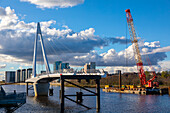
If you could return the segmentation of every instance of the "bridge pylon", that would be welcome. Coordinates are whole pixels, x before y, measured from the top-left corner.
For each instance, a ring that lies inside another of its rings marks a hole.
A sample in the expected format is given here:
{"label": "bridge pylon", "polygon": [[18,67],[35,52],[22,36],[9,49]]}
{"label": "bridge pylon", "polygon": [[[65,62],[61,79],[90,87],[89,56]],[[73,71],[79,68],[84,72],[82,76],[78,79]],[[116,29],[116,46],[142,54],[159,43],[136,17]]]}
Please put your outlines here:
{"label": "bridge pylon", "polygon": [[47,57],[44,44],[42,35],[39,21],[37,24],[37,29],[35,38],[34,47],[33,63],[33,75],[32,73],[33,77],[36,77],[36,62],[37,50],[37,46],[38,36],[40,36],[41,47],[42,49],[43,56],[44,62],[46,69],[46,73],[48,74],[52,73],[50,71],[50,67],[49,66]]}
{"label": "bridge pylon", "polygon": [[[46,74],[50,74],[51,72],[50,73],[50,68],[49,66],[47,57],[44,44],[42,35],[40,25],[39,21],[37,24],[37,29],[35,38],[34,47],[33,63],[33,73],[32,75],[34,79],[36,76],[36,61],[37,51],[37,47],[38,35],[40,38],[41,48],[42,50],[44,62],[46,69]],[[41,82],[43,83],[39,82],[38,83],[36,82],[33,83],[34,88],[35,96],[48,96],[49,84],[49,82]]]}

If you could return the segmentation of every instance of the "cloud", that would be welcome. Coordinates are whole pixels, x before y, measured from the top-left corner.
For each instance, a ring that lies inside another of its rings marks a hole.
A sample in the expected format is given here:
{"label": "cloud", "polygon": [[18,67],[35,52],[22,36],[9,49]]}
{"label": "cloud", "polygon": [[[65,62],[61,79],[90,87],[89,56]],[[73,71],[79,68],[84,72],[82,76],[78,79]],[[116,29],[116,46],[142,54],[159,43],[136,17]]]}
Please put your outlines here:
{"label": "cloud", "polygon": [[[164,52],[169,52],[170,50],[170,46],[168,46],[166,47],[159,48],[152,50],[154,51],[148,52],[147,53],[145,52],[144,54],[151,54]],[[147,51],[147,50],[146,49],[146,51]]]}
{"label": "cloud", "polygon": [[[48,56],[49,62],[52,63],[57,60],[62,60],[60,61],[68,62],[72,65],[81,66],[88,62],[94,61],[99,66],[124,66],[128,65],[131,66],[136,65],[134,56],[133,47],[131,44],[127,49],[118,52],[114,49],[111,49],[106,52],[100,54],[93,49],[98,48],[103,48],[107,46],[111,43],[113,44],[117,43],[122,44],[130,43],[130,40],[126,40],[124,36],[120,37],[102,38],[95,34],[95,28],[90,28],[77,32],[74,31],[64,24],[63,29],[58,29],[51,27],[57,22],[53,20],[45,21],[40,23],[44,41],[46,52]],[[34,22],[27,23],[19,19],[14,10],[9,7],[4,8],[0,7],[0,58],[1,62],[16,62],[29,64],[28,63],[32,62],[35,36],[36,28],[36,23]],[[160,49],[160,42],[158,41],[151,42],[139,43],[143,60],[144,65],[148,65],[148,61],[144,58],[148,56],[152,65],[156,65],[160,61],[164,60],[168,56],[166,56],[165,52],[153,53],[147,55],[143,53],[148,53]],[[42,54],[40,46],[40,42],[38,41],[37,61],[39,62],[42,61]]]}
{"label": "cloud", "polygon": [[112,42],[112,44],[118,43],[122,44],[126,44],[131,43],[131,40],[129,39],[127,39],[123,36],[121,37],[112,38],[114,37],[107,38]]}
{"label": "cloud", "polygon": [[158,62],[158,65],[161,67],[161,71],[170,71],[170,61],[160,61],[162,62]]}
{"label": "cloud", "polygon": [[6,68],[7,64],[2,64],[4,65],[0,65],[1,70],[2,68]]}
{"label": "cloud", "polygon": [[[93,61],[98,63],[95,63],[99,66],[132,66],[136,65],[136,63],[133,50],[133,45],[131,45],[126,49],[118,52],[117,53],[115,49],[111,49],[106,52],[99,54],[95,51],[91,51],[91,52],[86,54],[82,56],[75,56],[73,61],[77,61],[76,64],[77,64],[79,60],[80,63],[84,61],[87,62]],[[153,65],[157,65],[159,61],[163,61],[167,56],[166,56],[165,52],[160,52],[162,53],[156,53],[145,55],[147,54],[142,54],[142,60],[144,65],[148,65],[152,64]],[[146,52],[154,51],[156,49],[160,48],[159,41],[155,41],[155,42],[148,43],[150,42],[141,43],[139,44],[141,49],[141,53]]]}
{"label": "cloud", "polygon": [[[154,71],[159,72],[166,71],[170,71],[170,61],[160,61],[162,62],[158,62],[158,65],[148,66],[144,66],[144,70],[147,71]],[[104,70],[109,72],[110,73],[115,73],[118,71],[116,70],[121,70],[122,73],[127,72],[139,72],[137,70],[137,66],[106,66],[108,67],[104,68]]]}
{"label": "cloud", "polygon": [[71,7],[81,4],[85,3],[84,2],[84,0],[19,0],[22,2],[31,2],[29,3],[34,4],[39,8],[43,8],[41,9],[48,8],[57,8],[55,9],[60,8],[66,8]]}
{"label": "cloud", "polygon": [[[0,24],[0,36],[1,40],[0,45],[0,53],[1,53],[0,57],[7,57],[4,55],[8,55],[8,59],[13,59],[17,58],[22,60],[23,59],[27,59],[32,60],[33,47],[34,39],[35,39],[36,23],[32,22],[33,23],[25,23],[24,21],[20,21],[16,15],[14,10],[10,9],[10,7],[6,7],[8,8],[0,8],[0,11],[5,13],[1,13],[0,17],[4,17],[0,19],[1,23]],[[63,25],[64,29],[62,29],[50,28],[51,25],[57,23],[53,20],[51,20],[46,22],[41,22],[41,28],[44,38],[45,45],[47,45],[46,50],[50,51],[50,49],[56,50],[54,52],[47,52],[47,54],[59,54],[68,52],[75,53],[81,52],[85,53],[88,52],[96,47],[103,45],[106,42],[99,37],[100,36],[95,36],[94,33],[95,32],[94,28],[90,28],[79,32],[75,32],[67,27]],[[11,24],[3,24],[2,21],[4,21],[4,23],[13,23]],[[40,45],[38,49],[39,51],[40,49]],[[15,21],[15,23],[13,22],[11,21]],[[5,19],[8,18],[7,20]]]}
{"label": "cloud", "polygon": [[20,66],[19,69],[22,69],[22,66]]}
{"label": "cloud", "polygon": [[21,63],[25,61],[22,59],[16,58],[13,56],[12,55],[0,54],[0,61],[3,62],[7,62],[11,63],[12,62],[16,62]]}
{"label": "cloud", "polygon": [[10,67],[10,69],[14,69],[14,67]]}
{"label": "cloud", "polygon": [[0,81],[5,80],[5,72],[4,71],[0,71]]}
{"label": "cloud", "polygon": [[[116,70],[121,70],[122,73],[130,72],[134,72],[138,73],[137,68],[137,66],[106,66],[108,67],[104,68],[104,70],[109,72],[110,73],[115,73],[118,71]],[[154,65],[153,67],[152,65],[152,69],[150,66],[144,66],[144,71],[154,71],[158,72],[162,71],[162,69],[160,65]]]}
{"label": "cloud", "polygon": [[[53,20],[49,20],[51,21],[45,21],[40,23],[41,25],[41,30],[43,34],[44,41],[47,53],[51,63],[53,63],[52,61],[61,59],[71,61],[68,59],[70,59],[74,60],[74,56],[79,56],[88,53],[93,50],[97,47],[101,48],[102,47],[108,46],[109,43],[116,43],[120,42],[125,39],[122,37],[118,37],[109,39],[105,39],[100,37],[96,35],[94,35],[96,29],[92,28],[86,29],[79,32],[75,32],[67,26],[63,24],[63,29],[58,29],[50,27],[57,22]],[[0,16],[0,40],[1,38],[0,45],[0,58],[2,62],[20,62],[32,61],[34,41],[35,40],[36,24],[35,22],[27,23],[23,21],[19,20],[18,16],[16,15],[14,10],[9,7],[4,8],[0,7],[0,12],[2,12]],[[38,43],[38,54],[40,54],[38,57],[38,61],[42,60],[41,52],[40,43]],[[3,24],[5,23],[12,23],[10,24]],[[4,23],[1,22],[3,21]]]}

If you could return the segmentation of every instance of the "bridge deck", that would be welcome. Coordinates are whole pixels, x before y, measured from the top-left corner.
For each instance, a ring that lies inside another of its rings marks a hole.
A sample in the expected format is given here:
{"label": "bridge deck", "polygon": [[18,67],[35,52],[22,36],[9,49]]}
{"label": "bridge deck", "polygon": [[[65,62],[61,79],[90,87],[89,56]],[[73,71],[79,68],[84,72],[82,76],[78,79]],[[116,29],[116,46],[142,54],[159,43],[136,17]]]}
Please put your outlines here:
{"label": "bridge deck", "polygon": [[43,82],[51,82],[52,81],[60,78],[60,76],[64,75],[66,77],[67,75],[68,79],[74,79],[78,77],[78,76],[83,77],[82,75],[86,75],[84,77],[88,79],[89,76],[91,78],[92,77],[96,78],[94,77],[100,75],[102,76],[106,74],[102,73],[86,73],[88,74],[82,73],[76,73],[76,76],[75,73],[55,73],[53,74],[46,74],[34,77],[34,78],[27,79],[26,82],[26,83],[30,83]]}

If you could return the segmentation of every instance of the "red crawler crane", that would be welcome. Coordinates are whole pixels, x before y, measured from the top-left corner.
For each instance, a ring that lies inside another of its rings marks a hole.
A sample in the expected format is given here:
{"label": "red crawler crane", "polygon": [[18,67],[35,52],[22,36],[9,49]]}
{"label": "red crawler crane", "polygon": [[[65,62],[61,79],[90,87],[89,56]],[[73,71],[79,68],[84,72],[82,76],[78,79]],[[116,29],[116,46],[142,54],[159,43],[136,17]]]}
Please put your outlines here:
{"label": "red crawler crane", "polygon": [[127,19],[128,26],[131,40],[133,45],[133,47],[135,58],[137,65],[137,69],[138,71],[141,84],[141,86],[147,85],[145,84],[148,83],[148,86],[151,87],[152,87],[153,83],[153,81],[156,77],[156,75],[154,71],[153,73],[154,77],[148,81],[146,83],[146,77],[143,67],[143,63],[142,61],[140,52],[137,38],[133,22],[133,20],[132,16],[130,12],[130,9],[126,9],[128,10],[125,10]]}

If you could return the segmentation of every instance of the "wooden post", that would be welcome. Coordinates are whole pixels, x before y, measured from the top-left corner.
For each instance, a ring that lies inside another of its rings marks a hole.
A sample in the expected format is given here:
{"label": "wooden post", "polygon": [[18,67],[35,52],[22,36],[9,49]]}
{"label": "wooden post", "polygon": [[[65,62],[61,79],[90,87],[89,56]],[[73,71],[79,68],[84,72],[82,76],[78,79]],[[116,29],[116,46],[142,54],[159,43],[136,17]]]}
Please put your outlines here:
{"label": "wooden post", "polygon": [[121,70],[119,70],[119,88],[120,90],[122,86],[121,79]]}
{"label": "wooden post", "polygon": [[100,110],[100,79],[96,79],[96,94],[97,92],[96,101],[96,109],[98,113]]}
{"label": "wooden post", "polygon": [[60,80],[61,78],[61,86],[60,84],[61,90],[61,96],[60,100],[61,106],[61,113],[64,113],[64,78],[63,80],[61,76]]}
{"label": "wooden post", "polygon": [[[83,94],[80,96],[96,96],[96,111],[99,112],[100,110],[100,82],[101,76],[95,75],[97,76],[93,75],[75,75],[77,76],[73,75],[74,76],[66,75],[61,75],[60,78],[60,84],[61,96],[60,100],[61,108],[61,113],[64,113],[64,100],[65,98],[82,106],[88,109],[92,109],[90,108],[89,107],[84,105],[80,102],[76,103],[78,102],[68,97],[71,96],[78,96],[76,95],[65,95],[64,92],[64,82],[66,82],[73,85],[85,90],[93,94],[94,95],[86,94],[85,95]],[[96,92],[94,92],[88,89],[73,83],[69,81],[66,80],[68,79],[76,79],[80,80],[83,79],[87,80],[88,79],[92,79],[96,80]],[[77,100],[79,100],[78,98]]]}
{"label": "wooden post", "polygon": [[26,83],[26,93],[28,97],[28,83]]}

